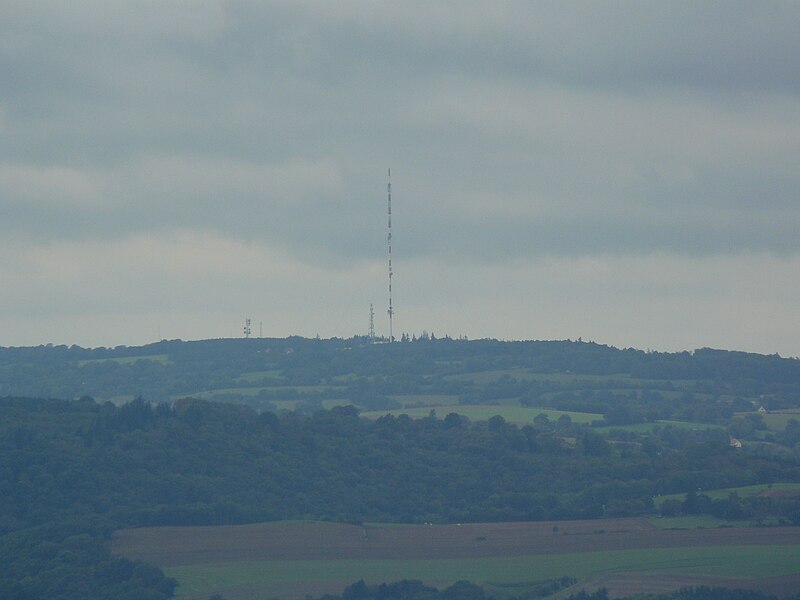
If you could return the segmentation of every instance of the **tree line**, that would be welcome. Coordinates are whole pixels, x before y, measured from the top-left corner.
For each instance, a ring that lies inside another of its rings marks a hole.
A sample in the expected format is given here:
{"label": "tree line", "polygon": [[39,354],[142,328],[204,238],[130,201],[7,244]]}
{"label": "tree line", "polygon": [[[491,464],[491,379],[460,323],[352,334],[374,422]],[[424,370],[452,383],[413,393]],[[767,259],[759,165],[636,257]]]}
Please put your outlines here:
{"label": "tree line", "polygon": [[[362,580],[347,586],[340,595],[324,595],[318,600],[496,600],[495,596],[483,587],[468,581],[459,581],[441,590],[414,580],[406,580],[390,583],[368,585]],[[730,589],[718,587],[699,586],[684,588],[671,593],[653,594],[640,594],[619,600],[778,600],[775,596],[758,591]],[[566,577],[533,585],[520,595],[503,595],[501,600],[533,600],[549,595],[575,583],[574,579]],[[610,600],[606,588],[601,588],[592,592],[582,590],[571,594],[564,600]],[[799,600],[800,594],[782,598],[784,600]],[[216,600],[225,600],[219,595]]]}

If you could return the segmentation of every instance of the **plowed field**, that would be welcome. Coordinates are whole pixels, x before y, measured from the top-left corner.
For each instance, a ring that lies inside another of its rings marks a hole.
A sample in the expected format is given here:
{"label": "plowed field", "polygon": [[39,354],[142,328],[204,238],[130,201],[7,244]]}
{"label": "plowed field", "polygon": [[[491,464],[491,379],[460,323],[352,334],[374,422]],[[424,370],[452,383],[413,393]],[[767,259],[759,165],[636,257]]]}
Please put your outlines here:
{"label": "plowed field", "polygon": [[[257,592],[303,597],[307,592],[340,591],[344,584],[362,577],[374,581],[384,576],[403,576],[445,584],[465,576],[481,583],[534,581],[537,577],[579,576],[585,581],[620,570],[637,572],[607,581],[609,589],[648,591],[646,572],[661,573],[661,579],[652,591],[662,591],[663,585],[680,587],[689,583],[686,577],[784,577],[800,571],[800,527],[658,530],[646,519],[609,519],[605,520],[403,526],[362,526],[331,523],[283,522],[221,527],[162,527],[118,531],[112,543],[113,552],[159,565],[181,582],[179,591],[207,598],[213,591],[224,591],[225,597],[236,598],[236,590],[248,590],[240,597]],[[733,565],[738,561],[745,566],[737,570]]]}

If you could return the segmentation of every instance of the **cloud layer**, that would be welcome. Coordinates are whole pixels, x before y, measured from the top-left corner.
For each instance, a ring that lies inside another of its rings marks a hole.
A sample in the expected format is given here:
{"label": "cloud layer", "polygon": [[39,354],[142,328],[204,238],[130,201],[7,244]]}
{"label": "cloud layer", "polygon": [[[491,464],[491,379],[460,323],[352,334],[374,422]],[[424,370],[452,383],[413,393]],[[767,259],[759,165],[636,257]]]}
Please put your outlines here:
{"label": "cloud layer", "polygon": [[[348,335],[364,331],[368,305],[384,305],[385,173],[392,166],[399,322],[405,330],[502,337],[590,337],[611,343],[673,349],[712,345],[800,355],[797,268],[800,251],[800,45],[800,8],[793,2],[679,2],[664,4],[578,2],[519,3],[207,2],[5,2],[0,10],[0,228],[3,243],[0,345],[57,342],[93,344],[140,343],[155,337],[155,322],[185,323],[164,337],[236,336],[245,313],[270,323],[269,334]],[[94,320],[113,317],[114,331]],[[535,308],[541,318],[523,319]]]}

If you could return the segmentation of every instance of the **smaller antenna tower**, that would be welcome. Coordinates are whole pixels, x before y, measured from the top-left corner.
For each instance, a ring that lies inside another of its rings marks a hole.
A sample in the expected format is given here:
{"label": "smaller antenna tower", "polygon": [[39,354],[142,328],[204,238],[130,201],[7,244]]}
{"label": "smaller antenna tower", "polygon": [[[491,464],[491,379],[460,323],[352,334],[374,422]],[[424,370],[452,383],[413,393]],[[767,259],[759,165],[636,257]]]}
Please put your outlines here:
{"label": "smaller antenna tower", "polygon": [[394,310],[392,300],[392,280],[393,276],[392,261],[392,221],[391,198],[391,170],[389,167],[387,182],[388,210],[388,235],[387,239],[388,253],[388,286],[389,304],[388,308],[389,324],[389,343],[394,342],[393,331],[393,320]]}
{"label": "smaller antenna tower", "polygon": [[369,327],[368,336],[370,341],[374,341],[375,337],[375,326],[374,319],[375,313],[373,304],[370,304],[370,308]]}
{"label": "smaller antenna tower", "polygon": [[259,321],[259,338],[263,338],[263,321]]}
{"label": "smaller antenna tower", "polygon": [[245,320],[245,324],[243,330],[243,331],[245,338],[249,338],[252,332],[251,329],[251,320],[248,316]]}

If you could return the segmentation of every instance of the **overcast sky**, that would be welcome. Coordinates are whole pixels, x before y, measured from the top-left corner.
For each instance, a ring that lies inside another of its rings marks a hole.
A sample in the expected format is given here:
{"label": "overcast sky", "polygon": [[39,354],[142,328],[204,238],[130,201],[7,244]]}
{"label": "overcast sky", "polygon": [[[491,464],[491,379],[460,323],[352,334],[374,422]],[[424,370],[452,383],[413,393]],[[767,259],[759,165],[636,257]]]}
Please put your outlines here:
{"label": "overcast sky", "polygon": [[165,1],[0,1],[0,345],[136,345],[167,338],[240,337],[246,316],[267,336],[349,336],[368,332],[370,303],[375,305],[377,333],[388,334],[386,268],[386,177],[392,168],[395,332],[509,339],[576,339],[668,351],[711,347],[800,356],[800,2],[640,2],[355,2]]}

